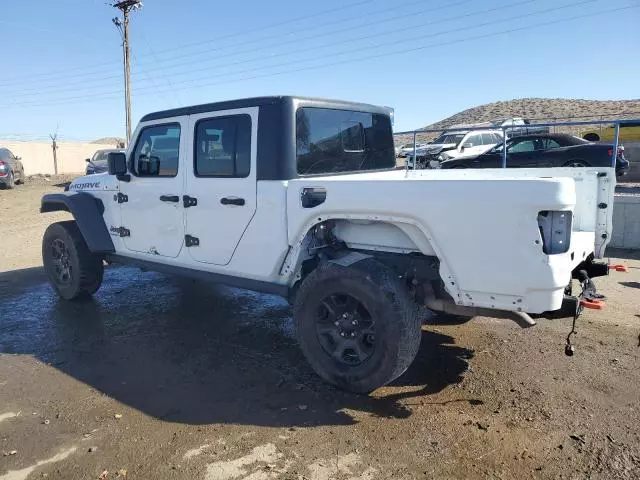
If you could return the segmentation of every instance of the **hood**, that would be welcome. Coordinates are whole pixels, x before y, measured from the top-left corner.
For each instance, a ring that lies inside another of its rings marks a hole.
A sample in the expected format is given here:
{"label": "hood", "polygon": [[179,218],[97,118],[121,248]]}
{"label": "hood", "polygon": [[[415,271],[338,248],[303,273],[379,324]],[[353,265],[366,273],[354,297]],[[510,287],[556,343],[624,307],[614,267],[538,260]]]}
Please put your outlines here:
{"label": "hood", "polygon": [[445,150],[450,150],[456,148],[456,144],[451,143],[447,144],[430,144],[416,150],[418,154],[427,155],[436,155],[440,153]]}
{"label": "hood", "polygon": [[106,173],[97,173],[99,174],[87,175],[78,177],[71,182],[68,188],[68,191],[73,192],[82,191],[86,192],[97,191],[113,191],[118,190],[118,181],[114,175],[109,175]]}
{"label": "hood", "polygon": [[92,171],[95,173],[99,173],[108,171],[108,162],[105,160],[98,160],[94,161],[89,161],[87,164],[87,170]]}

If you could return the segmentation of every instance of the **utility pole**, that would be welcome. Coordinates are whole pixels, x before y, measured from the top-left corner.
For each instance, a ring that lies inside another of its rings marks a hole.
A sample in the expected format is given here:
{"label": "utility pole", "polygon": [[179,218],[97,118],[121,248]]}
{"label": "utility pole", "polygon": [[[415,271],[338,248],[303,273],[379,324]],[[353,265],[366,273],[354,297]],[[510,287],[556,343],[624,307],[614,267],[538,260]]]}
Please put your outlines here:
{"label": "utility pole", "polygon": [[142,8],[142,0],[122,0],[112,4],[112,6],[122,11],[123,18],[114,17],[113,22],[119,30],[121,34],[123,42],[124,79],[125,95],[126,134],[127,145],[131,137],[131,102],[130,67],[130,50],[128,26],[129,26],[129,13],[133,10],[137,10]]}

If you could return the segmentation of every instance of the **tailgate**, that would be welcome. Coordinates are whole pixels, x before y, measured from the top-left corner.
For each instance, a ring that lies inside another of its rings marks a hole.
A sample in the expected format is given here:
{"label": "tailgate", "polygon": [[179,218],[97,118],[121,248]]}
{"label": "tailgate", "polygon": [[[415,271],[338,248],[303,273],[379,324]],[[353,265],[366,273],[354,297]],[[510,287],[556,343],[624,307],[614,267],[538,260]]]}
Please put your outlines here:
{"label": "tailgate", "polygon": [[[514,169],[492,169],[491,173],[497,176],[512,177],[516,175],[520,177],[534,177],[573,178],[575,182],[576,194],[576,206],[573,214],[572,235],[572,251],[576,247],[582,247],[586,250],[593,251],[595,258],[604,258],[605,250],[611,239],[613,224],[613,209],[616,180],[615,170],[611,168],[600,167],[578,168],[559,168]],[[574,262],[576,264],[582,259],[576,258]]]}

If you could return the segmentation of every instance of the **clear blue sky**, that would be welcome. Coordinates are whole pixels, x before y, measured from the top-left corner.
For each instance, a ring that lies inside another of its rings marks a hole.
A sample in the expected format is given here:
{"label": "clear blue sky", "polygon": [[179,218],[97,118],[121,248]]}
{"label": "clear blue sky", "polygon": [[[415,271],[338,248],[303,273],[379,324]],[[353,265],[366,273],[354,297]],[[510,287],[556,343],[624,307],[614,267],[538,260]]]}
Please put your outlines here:
{"label": "clear blue sky", "polygon": [[[472,106],[489,102],[524,97],[559,97],[601,99],[640,98],[640,8],[611,12],[619,7],[640,6],[640,0],[466,0],[327,0],[320,2],[294,0],[257,1],[145,0],[143,10],[132,14],[131,37],[133,52],[133,122],[147,112],[184,105],[267,94],[294,94],[353,100],[391,106],[396,109],[396,131],[417,128]],[[58,128],[62,139],[92,139],[105,136],[124,136],[121,40],[111,20],[119,12],[101,0],[52,0],[12,1],[0,1],[0,137],[41,138]],[[609,12],[570,21],[571,17],[588,15],[599,12]]]}

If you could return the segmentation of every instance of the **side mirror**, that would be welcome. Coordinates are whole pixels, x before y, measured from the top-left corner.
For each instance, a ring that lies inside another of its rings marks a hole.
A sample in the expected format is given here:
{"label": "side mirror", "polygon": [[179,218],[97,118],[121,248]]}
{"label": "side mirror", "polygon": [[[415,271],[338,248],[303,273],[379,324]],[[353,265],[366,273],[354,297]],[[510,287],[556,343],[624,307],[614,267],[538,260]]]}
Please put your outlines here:
{"label": "side mirror", "polygon": [[15,159],[18,160],[22,160],[22,157],[18,156],[15,156]]}
{"label": "side mirror", "polygon": [[92,160],[90,158],[86,158],[85,161],[86,162],[88,163]]}
{"label": "side mirror", "polygon": [[127,173],[126,156],[124,153],[118,152],[112,152],[108,154],[108,173],[111,175],[121,175]]}

